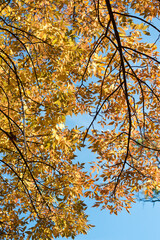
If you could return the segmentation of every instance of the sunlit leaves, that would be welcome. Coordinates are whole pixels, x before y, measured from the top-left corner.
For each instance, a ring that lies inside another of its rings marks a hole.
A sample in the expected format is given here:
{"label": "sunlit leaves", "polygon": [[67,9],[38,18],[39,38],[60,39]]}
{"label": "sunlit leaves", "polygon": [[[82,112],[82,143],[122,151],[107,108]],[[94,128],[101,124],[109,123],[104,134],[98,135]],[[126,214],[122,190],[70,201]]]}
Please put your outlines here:
{"label": "sunlit leaves", "polygon": [[[159,191],[159,109],[159,80],[160,74],[158,49],[156,45],[159,39],[159,28],[150,21],[159,18],[159,4],[158,0],[146,1],[111,1],[107,0],[93,1],[68,1],[64,0],[54,1],[47,0],[31,1],[12,0],[14,1],[2,1],[0,8],[1,13],[0,22],[0,93],[1,97],[0,108],[0,140],[1,166],[0,170],[1,208],[0,215],[2,228],[1,239],[31,239],[51,239],[58,236],[74,238],[77,234],[84,233],[92,226],[87,223],[86,206],[81,197],[88,197],[95,200],[94,207],[100,207],[116,214],[124,208],[128,211],[135,200],[135,192],[143,191],[148,196],[152,197],[155,190]],[[82,151],[85,144],[93,152],[97,154],[97,161],[89,160],[91,165],[91,172],[86,172],[84,162],[88,161],[87,155],[83,162],[76,161],[76,150]],[[70,117],[80,116],[80,114],[90,114],[92,119],[87,129],[79,127],[86,125],[82,122],[81,126],[67,126],[66,120]],[[149,42],[143,36],[157,36]]]}

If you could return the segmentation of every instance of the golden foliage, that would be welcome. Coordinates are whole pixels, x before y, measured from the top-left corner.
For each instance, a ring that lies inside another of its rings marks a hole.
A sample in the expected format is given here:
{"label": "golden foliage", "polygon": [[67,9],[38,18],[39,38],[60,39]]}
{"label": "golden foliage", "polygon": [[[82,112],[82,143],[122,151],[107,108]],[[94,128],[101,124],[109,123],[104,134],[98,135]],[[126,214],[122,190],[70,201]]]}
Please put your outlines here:
{"label": "golden foliage", "polygon": [[[101,206],[116,214],[124,207],[128,212],[135,197],[134,193],[144,189],[146,195],[152,196],[154,189],[159,187],[159,145],[160,79],[159,54],[156,45],[159,39],[160,30],[156,24],[156,20],[160,14],[158,0],[144,1],[81,0],[75,1],[60,0],[56,1],[46,0],[18,0],[8,1],[2,0],[0,8],[0,148],[1,155],[0,174],[1,203],[0,220],[1,228],[0,233],[1,239],[29,239],[52,239],[60,236],[73,238],[78,234],[82,233],[86,234],[91,225],[87,223],[86,206],[81,197],[89,197],[95,199],[95,207]],[[80,163],[76,161],[76,150],[83,150],[84,144],[97,154],[97,161],[91,163],[91,173],[84,170],[84,162]],[[66,118],[70,116],[77,116],[88,113],[93,117],[86,131],[80,126],[67,127]],[[150,35],[158,36],[152,43],[148,41]]]}

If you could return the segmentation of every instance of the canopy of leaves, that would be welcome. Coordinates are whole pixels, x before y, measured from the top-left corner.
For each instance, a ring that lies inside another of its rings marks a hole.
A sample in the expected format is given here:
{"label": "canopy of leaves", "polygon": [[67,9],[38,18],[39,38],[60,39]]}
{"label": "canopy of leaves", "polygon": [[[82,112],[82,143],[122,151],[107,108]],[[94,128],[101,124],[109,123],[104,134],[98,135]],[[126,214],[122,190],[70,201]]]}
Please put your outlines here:
{"label": "canopy of leaves", "polygon": [[[159,26],[160,4],[158,0],[70,0],[1,0],[0,9],[0,174],[0,239],[52,239],[60,236],[73,238],[78,234],[86,234],[91,225],[87,223],[86,206],[82,199],[87,197],[95,200],[95,207],[100,207],[116,214],[124,207],[128,212],[135,197],[135,193],[144,190],[146,195],[151,196],[159,185],[160,172],[159,168],[160,134],[159,114],[160,110],[160,77],[159,54],[156,46],[159,40],[160,32]],[[77,149],[83,151],[85,144],[97,155],[97,161],[91,163],[91,172],[86,172],[83,162],[77,162],[75,153]],[[77,114],[88,114],[93,117],[87,129],[78,126],[66,127],[66,116],[80,116]]]}

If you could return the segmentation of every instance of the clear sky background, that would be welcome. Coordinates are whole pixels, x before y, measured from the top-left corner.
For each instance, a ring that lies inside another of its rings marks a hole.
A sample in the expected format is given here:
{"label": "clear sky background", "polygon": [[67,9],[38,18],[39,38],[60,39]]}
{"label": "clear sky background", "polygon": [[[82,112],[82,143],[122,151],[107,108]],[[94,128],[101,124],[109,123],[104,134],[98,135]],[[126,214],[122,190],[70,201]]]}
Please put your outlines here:
{"label": "clear sky background", "polygon": [[[80,235],[74,238],[77,240],[160,240],[160,202],[155,203],[155,204],[147,202],[139,202],[133,203],[130,211],[130,215],[124,208],[117,216],[113,214],[111,216],[108,210],[100,210],[100,208],[92,208],[94,201],[86,199],[85,203],[86,203],[88,207],[87,211],[89,223],[95,225],[95,227],[89,230],[88,235]],[[92,118],[86,115],[78,115],[77,117],[73,116],[72,118],[67,118],[66,125],[72,128],[74,125],[80,126],[84,126],[85,130],[89,125]],[[81,152],[79,151],[76,153],[77,157],[76,161],[87,163],[91,161],[95,161],[97,156],[85,147]],[[58,240],[65,240],[68,238],[63,238],[59,237]],[[95,128],[99,127],[95,124]],[[86,170],[89,170],[88,165]],[[69,237],[68,240],[72,240]]]}
{"label": "clear sky background", "polygon": [[[89,218],[91,223],[96,225],[95,228],[91,229],[87,235],[76,236],[75,240],[160,240],[160,203],[157,203],[153,208],[153,204],[149,203],[136,203],[131,210],[131,214],[129,214],[124,210],[117,216],[108,214],[110,212],[103,210],[102,212],[98,209],[93,208],[89,208],[88,213],[90,216]],[[67,238],[60,238],[58,239],[63,240]]]}
{"label": "clear sky background", "polygon": [[[105,210],[100,211],[100,208],[95,208],[91,207],[93,204],[92,200],[88,200],[84,202],[89,206],[87,210],[87,214],[89,215],[88,220],[89,218],[89,223],[96,226],[90,230],[87,235],[80,235],[75,238],[75,240],[160,240],[160,202],[157,202],[153,207],[153,203],[146,203],[140,202],[134,203],[131,209],[131,215],[124,209],[117,215],[110,215],[109,211]],[[78,153],[78,161],[83,161],[87,162],[96,159],[96,155],[95,155],[88,150],[83,151]],[[65,240],[68,238],[61,238],[61,237],[57,240]],[[69,237],[68,240],[72,240]]]}

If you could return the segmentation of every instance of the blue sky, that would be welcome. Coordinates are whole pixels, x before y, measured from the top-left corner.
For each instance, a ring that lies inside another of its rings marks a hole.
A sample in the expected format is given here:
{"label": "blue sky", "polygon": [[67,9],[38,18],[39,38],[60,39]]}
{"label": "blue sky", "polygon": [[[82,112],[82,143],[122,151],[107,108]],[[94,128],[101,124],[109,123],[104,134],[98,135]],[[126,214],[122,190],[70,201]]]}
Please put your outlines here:
{"label": "blue sky", "polygon": [[[153,207],[153,203],[146,203],[140,202],[134,203],[131,210],[131,214],[127,213],[125,209],[122,210],[118,215],[119,216],[114,215],[110,215],[109,211],[105,210],[101,211],[100,208],[92,208],[93,203],[91,200],[87,200],[86,202],[88,206],[87,213],[89,216],[89,223],[96,226],[90,230],[87,235],[80,235],[75,238],[75,240],[142,240],[160,240],[160,225],[159,221],[160,217],[160,203],[156,203]],[[96,155],[88,151],[90,150],[86,150],[78,153],[78,161],[83,161],[87,162],[96,159]],[[58,238],[60,240],[64,240],[68,238]],[[68,240],[72,240],[69,237]]]}
{"label": "blue sky", "polygon": [[[101,211],[100,208],[92,208],[93,202],[86,200],[86,204],[88,205],[87,214],[89,215],[88,220],[89,218],[89,223],[96,226],[90,230],[87,235],[80,235],[75,238],[75,240],[142,240],[140,239],[149,240],[160,240],[160,229],[159,225],[160,213],[160,202],[156,203],[153,207],[153,203],[145,203],[137,201],[136,203],[132,204],[131,213],[127,213],[125,209],[122,210],[118,215],[119,216],[114,215],[110,215],[109,211],[105,210]],[[83,125],[86,129],[92,120],[93,119],[86,115],[82,116],[78,115],[77,117],[73,116],[73,117],[67,119],[66,123],[69,127],[73,127],[75,125],[79,125],[77,126]],[[96,155],[91,152],[85,148],[81,152],[77,152],[77,160],[80,162],[88,162],[96,160]],[[66,238],[61,238],[60,236],[59,240],[63,240],[68,239]],[[97,125],[94,127],[96,128],[99,126]],[[68,238],[70,240],[72,238]]]}
{"label": "blue sky", "polygon": [[[76,236],[75,240],[142,240],[160,240],[160,229],[159,225],[160,211],[160,205],[158,202],[153,208],[153,204],[149,203],[136,203],[131,210],[131,214],[128,214],[125,210],[121,212],[118,216],[110,215],[108,211],[101,211],[98,209],[93,208],[89,208],[88,213],[90,216],[89,218],[91,223],[97,225],[93,229],[89,231],[87,235]],[[60,237],[59,240],[63,240]]]}

